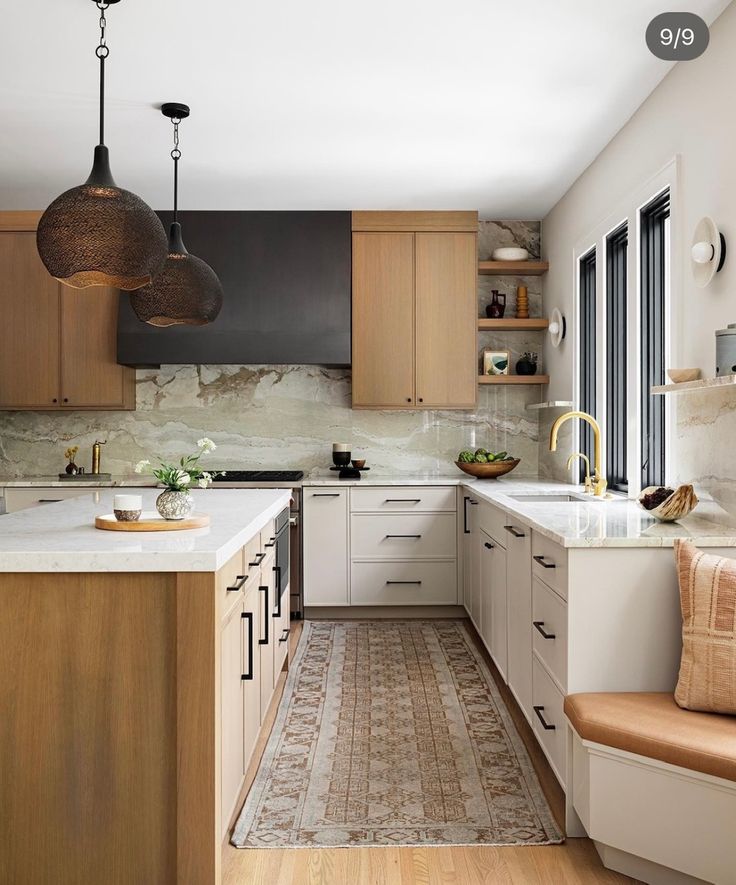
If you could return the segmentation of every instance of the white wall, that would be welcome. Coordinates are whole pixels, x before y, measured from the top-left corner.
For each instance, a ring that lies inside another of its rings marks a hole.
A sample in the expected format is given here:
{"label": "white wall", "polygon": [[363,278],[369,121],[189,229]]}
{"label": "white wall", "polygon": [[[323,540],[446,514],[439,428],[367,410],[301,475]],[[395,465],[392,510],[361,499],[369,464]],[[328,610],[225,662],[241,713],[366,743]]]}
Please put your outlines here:
{"label": "white wall", "polygon": [[[680,243],[673,260],[673,272],[678,278],[681,303],[674,325],[681,330],[673,344],[679,366],[700,366],[705,377],[715,374],[715,330],[736,321],[736,115],[733,86],[736,81],[736,4],[732,3],[711,28],[711,42],[705,54],[695,61],[678,63],[641,107],[545,218],[542,230],[543,251],[551,266],[545,284],[545,308],[559,307],[571,323],[575,323],[573,304],[575,284],[572,255],[576,243],[678,154],[680,169],[677,204],[673,206],[673,224],[679,225]],[[675,403],[676,431],[671,452],[672,479],[699,482],[702,489],[716,493],[720,479],[736,474],[736,454],[726,454],[727,442],[722,430],[735,431],[736,427],[717,426],[722,419],[735,422],[736,392],[697,394],[700,411],[693,421],[693,404]],[[731,249],[723,270],[706,290],[696,288],[691,277],[688,252],[694,225],[702,215],[714,216]],[[573,398],[573,334],[557,351],[546,344],[545,363],[551,376],[549,400]]]}

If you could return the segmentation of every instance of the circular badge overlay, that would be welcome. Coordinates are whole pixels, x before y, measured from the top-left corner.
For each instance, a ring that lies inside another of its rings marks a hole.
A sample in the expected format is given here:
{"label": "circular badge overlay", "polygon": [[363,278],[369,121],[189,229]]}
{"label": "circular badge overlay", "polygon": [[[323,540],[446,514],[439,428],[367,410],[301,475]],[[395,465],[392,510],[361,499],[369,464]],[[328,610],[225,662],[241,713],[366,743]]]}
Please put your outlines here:
{"label": "circular badge overlay", "polygon": [[684,12],[667,12],[656,16],[648,25],[645,37],[648,48],[658,58],[670,61],[687,61],[695,59],[704,53],[709,43],[709,29],[704,20],[694,13]]}

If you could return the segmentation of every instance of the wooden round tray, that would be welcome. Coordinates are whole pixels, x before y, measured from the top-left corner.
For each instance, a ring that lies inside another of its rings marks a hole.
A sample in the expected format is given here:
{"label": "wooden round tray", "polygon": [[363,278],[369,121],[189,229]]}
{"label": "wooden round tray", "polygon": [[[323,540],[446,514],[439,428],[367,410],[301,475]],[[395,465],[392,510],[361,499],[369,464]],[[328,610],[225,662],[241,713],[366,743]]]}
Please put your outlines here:
{"label": "wooden round tray", "polygon": [[154,512],[143,512],[139,520],[126,522],[117,520],[113,513],[95,517],[95,528],[103,530],[129,532],[149,532],[178,531],[202,528],[210,525],[210,517],[206,515],[193,515],[183,520],[165,520]]}

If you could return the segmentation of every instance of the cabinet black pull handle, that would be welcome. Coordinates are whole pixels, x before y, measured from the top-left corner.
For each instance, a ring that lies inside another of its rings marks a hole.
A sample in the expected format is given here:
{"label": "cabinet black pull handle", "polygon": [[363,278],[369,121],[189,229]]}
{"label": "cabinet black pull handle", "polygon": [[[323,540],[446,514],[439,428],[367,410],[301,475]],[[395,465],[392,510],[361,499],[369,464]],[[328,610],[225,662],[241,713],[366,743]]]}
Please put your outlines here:
{"label": "cabinet black pull handle", "polygon": [[422,498],[416,499],[397,499],[385,499],[385,503],[421,503]]}
{"label": "cabinet black pull handle", "polygon": [[339,497],[341,493],[312,493],[312,497],[317,497],[330,498]]}
{"label": "cabinet black pull handle", "polygon": [[385,585],[422,585],[422,580],[405,581],[387,580]]}
{"label": "cabinet black pull handle", "polygon": [[55,404],[58,403],[58,399],[57,398],[53,398],[51,402]]}
{"label": "cabinet black pull handle", "polygon": [[255,560],[248,565],[251,567],[255,567],[259,566],[266,557],[266,553],[258,553]]}
{"label": "cabinet black pull handle", "polygon": [[419,401],[421,403],[425,402],[424,401],[423,398],[419,398],[418,402]]}
{"label": "cabinet black pull handle", "polygon": [[273,537],[270,541],[265,543],[264,547],[270,548],[274,547],[276,542],[274,538]]}
{"label": "cabinet black pull handle", "polygon": [[545,632],[544,627],[544,621],[533,621],[533,625],[542,636],[546,640],[554,640],[557,634]]}
{"label": "cabinet black pull handle", "polygon": [[467,506],[470,499],[468,496],[464,496],[463,507],[463,528],[464,534],[470,534],[470,531],[468,527],[467,510]]}
{"label": "cabinet black pull handle", "polygon": [[545,557],[542,555],[534,555],[533,558],[536,561],[545,569],[552,569],[556,568],[556,564],[552,562],[545,561]]}
{"label": "cabinet black pull handle", "polygon": [[264,639],[259,638],[258,643],[260,645],[268,645],[270,641],[269,630],[269,626],[270,620],[268,616],[269,614],[269,586],[260,586],[259,591],[265,593],[264,620]]}
{"label": "cabinet black pull handle", "polygon": [[484,542],[484,546],[488,549],[494,549],[495,547],[495,545],[491,543],[487,542]]}
{"label": "cabinet black pull handle", "polygon": [[241,619],[248,619],[248,672],[241,675],[241,679],[245,681],[251,681],[254,677],[254,671],[253,626],[253,612],[241,612]]}
{"label": "cabinet black pull handle", "polygon": [[421,539],[423,535],[419,534],[389,534],[385,536],[385,539]]}
{"label": "cabinet black pull handle", "polygon": [[281,595],[280,591],[281,575],[281,567],[277,566],[274,566],[273,570],[276,576],[275,586],[276,590],[276,598],[277,607],[272,616],[275,618],[281,618]]}
{"label": "cabinet black pull handle", "polygon": [[236,592],[242,589],[242,588],[247,581],[249,576],[247,575],[243,576],[237,576],[235,584],[226,588],[227,592]]}
{"label": "cabinet black pull handle", "polygon": [[542,714],[543,709],[544,711],[544,706],[540,706],[534,705],[533,708],[534,711],[542,725],[545,730],[556,730],[556,726],[552,724],[546,722]]}
{"label": "cabinet black pull handle", "polygon": [[290,629],[288,628],[284,628],[281,638],[279,639],[279,643],[282,643],[287,641],[290,633]]}
{"label": "cabinet black pull handle", "polygon": [[407,397],[406,400],[407,403],[411,403],[412,402],[412,398],[411,397]]}
{"label": "cabinet black pull handle", "polygon": [[505,525],[504,528],[516,538],[522,538],[526,537],[525,533],[519,531],[513,526],[509,525]]}
{"label": "cabinet black pull handle", "polygon": [[63,402],[66,403],[70,402],[69,401],[69,399],[65,397],[64,399],[63,397]]}
{"label": "cabinet black pull handle", "polygon": [[41,504],[52,503],[57,503],[61,502],[62,499],[38,499],[37,503]]}

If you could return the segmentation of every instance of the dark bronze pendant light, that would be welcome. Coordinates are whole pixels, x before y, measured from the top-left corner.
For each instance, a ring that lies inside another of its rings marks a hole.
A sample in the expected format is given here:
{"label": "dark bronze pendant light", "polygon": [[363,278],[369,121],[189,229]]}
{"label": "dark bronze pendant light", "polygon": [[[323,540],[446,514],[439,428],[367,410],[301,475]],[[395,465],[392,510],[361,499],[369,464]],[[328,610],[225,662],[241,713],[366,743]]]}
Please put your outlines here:
{"label": "dark bronze pendant light", "polygon": [[151,208],[136,195],[117,186],[111,174],[108,150],[104,143],[105,81],[105,61],[110,52],[106,44],[106,8],[120,0],[93,0],[100,11],[101,40],[96,50],[100,63],[100,136],[90,176],[84,184],[67,191],[52,202],[40,220],[37,233],[37,247],[42,260],[51,275],[66,285],[78,288],[107,285],[126,290],[136,289],[147,284],[161,271],[167,254],[166,234],[160,221]]}
{"label": "dark bronze pendant light", "polygon": [[217,317],[222,306],[223,296],[221,284],[216,274],[207,263],[187,251],[182,240],[181,227],[178,221],[178,164],[182,154],[179,148],[179,123],[189,116],[190,110],[187,105],[179,103],[167,103],[162,106],[161,111],[174,124],[174,147],[171,154],[174,164],[174,220],[170,229],[168,258],[160,275],[150,284],[131,293],[131,305],[138,318],[143,322],[156,326],[168,326],[182,324],[199,326],[210,323]]}

